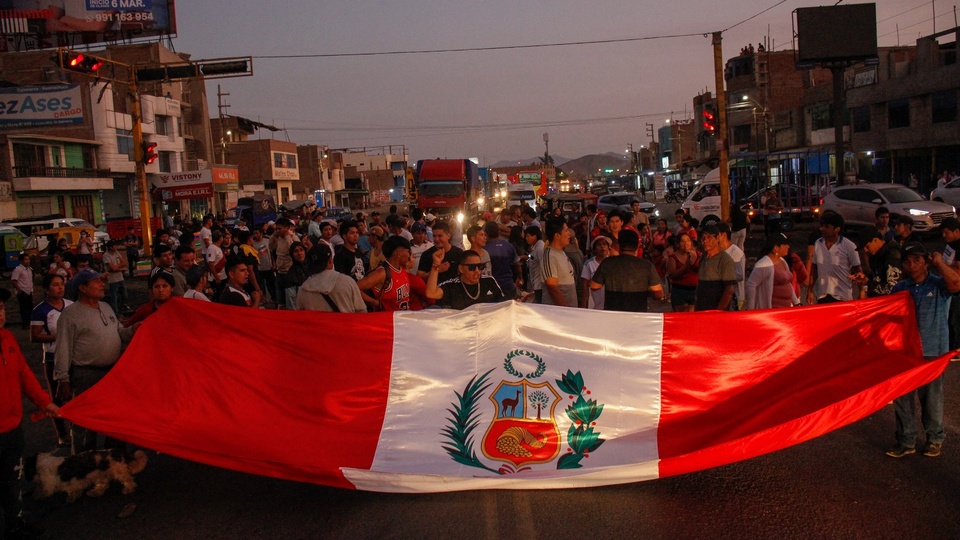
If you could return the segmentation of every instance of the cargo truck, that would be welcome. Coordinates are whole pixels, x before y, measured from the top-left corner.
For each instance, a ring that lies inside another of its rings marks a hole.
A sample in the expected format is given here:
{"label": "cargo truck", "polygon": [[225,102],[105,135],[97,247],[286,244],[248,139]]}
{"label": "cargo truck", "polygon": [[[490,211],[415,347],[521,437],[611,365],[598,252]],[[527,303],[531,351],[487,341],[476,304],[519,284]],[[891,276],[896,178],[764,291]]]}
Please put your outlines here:
{"label": "cargo truck", "polygon": [[475,213],[481,196],[478,165],[469,159],[437,159],[417,161],[416,172],[417,200],[415,205],[421,210],[435,215],[440,219],[454,219],[462,222],[467,215]]}

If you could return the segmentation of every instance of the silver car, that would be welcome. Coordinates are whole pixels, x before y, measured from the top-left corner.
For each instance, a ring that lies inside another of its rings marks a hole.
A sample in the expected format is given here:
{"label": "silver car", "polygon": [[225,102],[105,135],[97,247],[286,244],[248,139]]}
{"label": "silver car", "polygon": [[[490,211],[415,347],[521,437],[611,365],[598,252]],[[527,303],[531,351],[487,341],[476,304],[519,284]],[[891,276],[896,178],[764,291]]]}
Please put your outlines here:
{"label": "silver car", "polygon": [[597,203],[598,209],[609,212],[615,209],[624,212],[632,212],[631,206],[633,202],[640,202],[640,210],[647,214],[651,219],[655,219],[659,217],[659,212],[655,204],[640,200],[640,196],[635,193],[629,192],[619,192],[600,196]]}
{"label": "silver car", "polygon": [[884,206],[893,214],[902,214],[910,216],[914,221],[913,230],[917,232],[931,232],[946,218],[956,216],[955,207],[942,202],[925,200],[914,191],[902,185],[889,183],[890,184],[862,184],[837,187],[824,197],[820,213],[830,210],[837,212],[844,218],[845,224],[855,226],[875,226],[875,212],[878,207]]}
{"label": "silver car", "polygon": [[945,185],[944,187],[937,188],[932,191],[930,195],[930,200],[947,203],[955,207],[960,206],[960,176]]}

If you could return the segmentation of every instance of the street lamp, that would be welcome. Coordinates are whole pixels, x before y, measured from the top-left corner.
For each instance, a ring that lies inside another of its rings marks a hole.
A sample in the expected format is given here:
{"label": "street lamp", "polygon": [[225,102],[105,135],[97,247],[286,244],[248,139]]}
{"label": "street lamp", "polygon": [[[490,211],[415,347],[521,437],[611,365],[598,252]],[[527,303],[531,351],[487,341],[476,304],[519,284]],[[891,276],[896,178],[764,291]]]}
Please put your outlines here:
{"label": "street lamp", "polygon": [[727,110],[733,112],[750,110],[753,117],[753,127],[754,139],[757,143],[753,146],[759,146],[759,138],[757,134],[759,125],[758,114],[762,117],[764,137],[764,149],[765,153],[769,153],[769,132],[767,115],[768,113],[767,108],[751,98],[747,95],[742,95],[739,102],[728,106]]}

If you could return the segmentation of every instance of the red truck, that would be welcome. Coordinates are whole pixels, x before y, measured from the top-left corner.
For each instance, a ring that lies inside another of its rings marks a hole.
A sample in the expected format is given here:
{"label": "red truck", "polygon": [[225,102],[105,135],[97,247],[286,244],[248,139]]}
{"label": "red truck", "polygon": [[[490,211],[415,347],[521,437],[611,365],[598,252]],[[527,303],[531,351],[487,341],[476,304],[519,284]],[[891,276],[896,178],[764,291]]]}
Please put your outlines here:
{"label": "red truck", "polygon": [[417,207],[425,212],[433,213],[439,218],[463,220],[467,214],[476,211],[480,195],[481,197],[478,165],[469,159],[437,159],[435,160],[419,160],[416,165]]}

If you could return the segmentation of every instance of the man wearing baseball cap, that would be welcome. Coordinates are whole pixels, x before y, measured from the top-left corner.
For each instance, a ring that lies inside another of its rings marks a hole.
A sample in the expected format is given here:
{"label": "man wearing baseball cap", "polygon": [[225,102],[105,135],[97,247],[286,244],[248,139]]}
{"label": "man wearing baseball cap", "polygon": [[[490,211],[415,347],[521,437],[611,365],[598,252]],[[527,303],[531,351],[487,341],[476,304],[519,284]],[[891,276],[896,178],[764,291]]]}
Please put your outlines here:
{"label": "man wearing baseball cap", "polygon": [[[924,358],[932,360],[949,352],[948,315],[952,295],[960,291],[960,274],[944,262],[942,255],[938,251],[930,254],[923,245],[917,242],[909,242],[902,248],[902,264],[906,279],[899,282],[892,288],[891,295],[904,290],[909,292],[916,306],[916,319],[919,330]],[[926,443],[923,448],[923,455],[930,457],[939,456],[945,435],[943,420],[943,373],[937,379],[894,400],[897,444],[885,453],[889,456],[897,458],[916,453],[917,433],[915,415],[915,400],[919,398],[923,428],[926,433]],[[928,272],[931,264],[939,271],[939,276]]]}
{"label": "man wearing baseball cap", "polygon": [[[103,378],[119,359],[123,342],[128,342],[141,323],[137,323],[128,328],[123,328],[110,305],[102,301],[105,295],[106,285],[103,274],[90,269],[83,269],[72,280],[78,292],[78,301],[64,308],[57,326],[57,348],[54,359],[54,379],[58,382],[57,397],[66,401],[92,387]],[[95,432],[73,425],[73,453],[96,449],[97,436]],[[106,448],[122,447],[122,443],[108,439],[105,443]]]}

